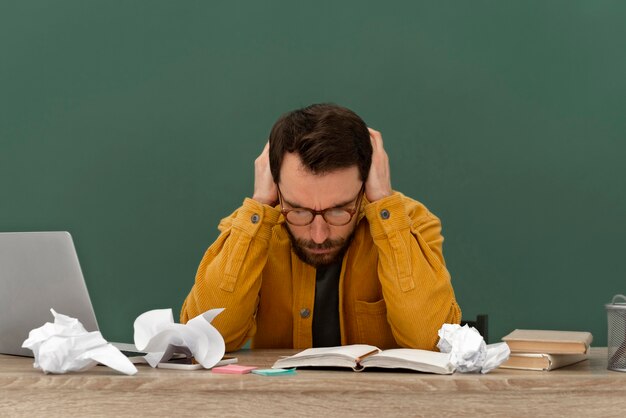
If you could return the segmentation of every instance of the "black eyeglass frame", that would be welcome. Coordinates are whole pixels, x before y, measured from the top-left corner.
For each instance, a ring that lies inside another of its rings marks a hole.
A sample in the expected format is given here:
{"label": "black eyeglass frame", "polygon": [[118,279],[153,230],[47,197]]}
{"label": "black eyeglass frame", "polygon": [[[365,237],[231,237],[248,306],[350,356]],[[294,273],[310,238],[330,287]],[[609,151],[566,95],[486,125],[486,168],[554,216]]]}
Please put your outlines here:
{"label": "black eyeglass frame", "polygon": [[[281,213],[285,219],[286,222],[294,226],[306,226],[312,223],[317,215],[321,215],[325,222],[333,226],[344,226],[351,222],[351,221],[360,208],[365,188],[365,183],[363,183],[361,188],[354,208],[350,209],[344,209],[333,207],[320,210],[316,210],[308,208],[298,207],[299,208],[285,209],[283,201],[282,194],[277,184],[277,186],[279,201],[281,208]],[[288,213],[295,210],[303,210],[312,214],[311,220],[305,224],[295,224],[289,221],[287,217]],[[350,218],[343,224],[335,224],[328,221],[325,216],[326,212],[333,210],[341,210],[350,214]]]}

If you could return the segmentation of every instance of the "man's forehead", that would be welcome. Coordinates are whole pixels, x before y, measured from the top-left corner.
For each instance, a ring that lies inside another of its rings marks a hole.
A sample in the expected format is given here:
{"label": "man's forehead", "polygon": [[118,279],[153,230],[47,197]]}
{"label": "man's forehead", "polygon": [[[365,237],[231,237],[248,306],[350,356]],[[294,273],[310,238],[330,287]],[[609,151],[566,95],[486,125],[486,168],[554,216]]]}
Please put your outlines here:
{"label": "man's forehead", "polygon": [[337,168],[333,170],[322,172],[312,172],[307,166],[303,164],[299,155],[295,153],[288,153],[290,152],[284,154],[280,172],[280,180],[282,184],[283,178],[305,178],[314,177],[321,178],[328,177],[345,176],[346,178],[355,177],[357,182],[360,182],[360,174],[358,166],[356,164],[348,167]]}
{"label": "man's forehead", "polygon": [[283,165],[279,185],[282,194],[285,201],[290,204],[296,206],[315,208],[321,208],[337,206],[350,203],[357,196],[362,184],[359,176],[359,172],[356,166],[320,174],[314,174],[301,167],[287,163]]}

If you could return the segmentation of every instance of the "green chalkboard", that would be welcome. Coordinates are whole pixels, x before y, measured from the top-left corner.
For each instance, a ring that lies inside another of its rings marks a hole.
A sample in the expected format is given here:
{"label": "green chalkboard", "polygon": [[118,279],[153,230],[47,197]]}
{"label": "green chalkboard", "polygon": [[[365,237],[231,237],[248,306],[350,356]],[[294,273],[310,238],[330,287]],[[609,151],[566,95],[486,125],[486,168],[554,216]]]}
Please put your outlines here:
{"label": "green chalkboard", "polygon": [[492,342],[514,328],[555,328],[593,331],[596,345],[606,345],[606,316],[603,305],[616,293],[626,293],[626,273],[622,259],[626,246],[626,1],[396,1],[262,1],[25,1],[0,2],[0,231],[65,230],[72,232],[104,336],[112,340],[131,340],[134,317],[147,309],[172,307],[176,317],[205,249],[217,237],[217,223],[252,193],[254,160],[262,149],[273,122],[286,110],[326,100],[352,108],[383,135],[392,166],[393,187],[425,203],[443,221],[444,251],[464,317],[488,313]]}

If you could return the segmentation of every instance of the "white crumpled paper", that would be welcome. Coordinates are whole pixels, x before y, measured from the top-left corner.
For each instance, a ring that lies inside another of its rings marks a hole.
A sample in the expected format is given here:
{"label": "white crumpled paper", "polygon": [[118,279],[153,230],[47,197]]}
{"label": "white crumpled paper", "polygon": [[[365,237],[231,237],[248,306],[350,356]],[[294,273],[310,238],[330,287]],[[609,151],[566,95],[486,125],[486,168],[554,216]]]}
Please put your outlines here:
{"label": "white crumpled paper", "polygon": [[34,367],[42,369],[44,373],[61,373],[82,371],[95,366],[100,363],[128,375],[134,375],[138,371],[131,361],[115,347],[107,342],[98,331],[88,332],[77,319],[58,313],[51,309],[54,319],[54,323],[47,323],[40,327],[30,331],[29,336],[24,342],[22,347],[33,350],[35,360]]}
{"label": "white crumpled paper", "polygon": [[510,350],[508,346],[505,342],[486,345],[483,338],[475,328],[466,325],[462,327],[457,324],[444,324],[438,332],[440,339],[437,346],[441,352],[450,353],[450,361],[457,371],[462,373],[475,372],[487,373],[496,368],[509,358]]}
{"label": "white crumpled paper", "polygon": [[210,323],[224,308],[210,310],[190,320],[185,324],[174,323],[172,309],[162,309],[145,312],[134,321],[134,340],[137,350],[149,353],[144,357],[152,367],[156,367],[158,363],[167,361],[176,353],[192,356],[205,368],[211,368],[221,360],[225,352],[225,344],[222,336]]}

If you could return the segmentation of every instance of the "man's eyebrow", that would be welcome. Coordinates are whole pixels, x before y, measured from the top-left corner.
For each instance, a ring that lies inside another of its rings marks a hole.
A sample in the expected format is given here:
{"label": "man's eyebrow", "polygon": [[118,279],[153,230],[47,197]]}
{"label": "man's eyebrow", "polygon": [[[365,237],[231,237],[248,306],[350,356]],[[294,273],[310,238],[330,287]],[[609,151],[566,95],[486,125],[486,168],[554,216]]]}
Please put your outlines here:
{"label": "man's eyebrow", "polygon": [[[339,208],[348,205],[348,204],[354,202],[358,197],[358,193],[356,197],[339,204],[329,207],[330,208]],[[305,208],[307,207],[293,203],[288,200],[283,196],[282,195],[282,200],[286,203],[293,208]],[[311,209],[309,208],[307,208],[307,209]],[[360,190],[359,193],[360,195]]]}

